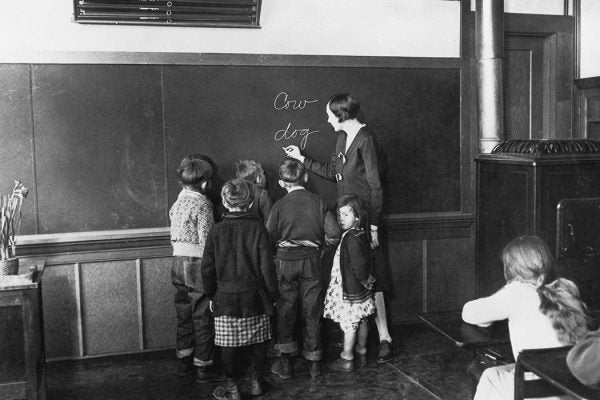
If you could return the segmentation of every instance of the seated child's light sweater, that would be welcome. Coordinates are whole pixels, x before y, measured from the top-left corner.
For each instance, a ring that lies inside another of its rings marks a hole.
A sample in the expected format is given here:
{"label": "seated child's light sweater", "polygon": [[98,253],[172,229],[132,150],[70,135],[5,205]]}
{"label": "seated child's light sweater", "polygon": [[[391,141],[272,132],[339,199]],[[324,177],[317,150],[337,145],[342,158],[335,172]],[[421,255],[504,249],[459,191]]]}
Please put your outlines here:
{"label": "seated child's light sweater", "polygon": [[540,311],[540,298],[534,285],[516,281],[507,284],[497,292],[488,297],[477,299],[464,304],[462,316],[465,322],[478,325],[487,325],[500,320],[508,319],[509,332],[513,355],[516,360],[520,351],[525,349],[548,348],[564,346],[560,342],[549,318]]}
{"label": "seated child's light sweater", "polygon": [[206,196],[200,193],[185,189],[179,193],[178,198],[171,208],[169,214],[171,222],[171,239],[174,256],[202,257],[204,250],[204,245],[209,231],[214,224],[213,209],[212,205]]}

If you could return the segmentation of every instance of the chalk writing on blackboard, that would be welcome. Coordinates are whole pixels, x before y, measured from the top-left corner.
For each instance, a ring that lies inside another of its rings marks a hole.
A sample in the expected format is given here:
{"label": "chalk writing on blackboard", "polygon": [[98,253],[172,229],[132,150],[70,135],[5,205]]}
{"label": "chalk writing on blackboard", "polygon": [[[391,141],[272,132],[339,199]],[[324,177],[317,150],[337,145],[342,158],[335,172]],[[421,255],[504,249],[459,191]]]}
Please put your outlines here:
{"label": "chalk writing on blackboard", "polygon": [[303,109],[309,104],[318,102],[319,100],[316,99],[312,100],[305,99],[299,100],[290,100],[288,94],[285,92],[279,92],[275,98],[273,103],[273,107],[277,110],[282,110],[291,108],[294,110]]}
{"label": "chalk writing on blackboard", "polygon": [[307,141],[309,136],[314,133],[318,133],[320,131],[316,130],[312,131],[307,128],[300,129],[296,129],[292,130],[290,129],[292,122],[289,122],[285,129],[281,129],[275,132],[274,139],[276,141],[287,140],[295,138],[298,136],[302,137],[300,145],[300,149],[305,149]]}
{"label": "chalk writing on blackboard", "polygon": [[[276,95],[273,101],[273,106],[275,110],[304,110],[307,106],[318,102],[320,100],[314,99],[300,99],[298,100],[290,99],[288,93],[283,91]],[[274,137],[274,141],[289,140],[298,137],[302,137],[300,148],[305,149],[309,136],[314,133],[318,133],[318,130],[310,130],[309,128],[291,129],[292,124],[291,120],[284,129],[280,129],[275,132]]]}

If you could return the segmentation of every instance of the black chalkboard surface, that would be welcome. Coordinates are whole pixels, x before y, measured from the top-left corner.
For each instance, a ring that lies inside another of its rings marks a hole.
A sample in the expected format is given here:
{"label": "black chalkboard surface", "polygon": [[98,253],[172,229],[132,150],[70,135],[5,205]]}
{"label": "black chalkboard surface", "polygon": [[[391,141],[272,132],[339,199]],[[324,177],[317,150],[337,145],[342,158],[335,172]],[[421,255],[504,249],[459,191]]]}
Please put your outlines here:
{"label": "black chalkboard surface", "polygon": [[[212,156],[226,178],[233,175],[233,162],[240,158],[261,161],[268,175],[271,193],[276,199],[285,193],[277,185],[277,168],[285,156],[281,146],[297,144],[308,155],[321,162],[329,160],[335,144],[335,133],[327,122],[325,107],[332,94],[345,91],[351,92],[361,101],[365,122],[375,130],[387,155],[386,213],[451,211],[460,209],[459,78],[457,70],[439,69],[361,68],[337,67],[255,67],[233,66],[195,67],[181,66],[166,68],[164,72],[166,130],[169,166],[169,198],[173,199],[178,189],[173,173],[179,159],[193,148]],[[329,204],[335,203],[335,184],[311,174],[309,189],[321,194]]]}
{"label": "black chalkboard surface", "polygon": [[[30,186],[35,194],[35,207],[24,216],[24,233],[54,233],[168,226],[168,210],[179,192],[175,170],[183,155],[200,152],[210,155],[217,164],[222,181],[233,177],[233,163],[239,159],[254,159],[262,163],[267,173],[271,195],[276,200],[285,193],[277,185],[277,167],[284,158],[283,145],[296,144],[314,159],[325,162],[333,150],[336,136],[326,121],[325,106],[331,95],[340,92],[352,92],[361,102],[366,123],[374,129],[387,155],[385,213],[392,214],[460,211],[460,191],[459,68],[352,67],[334,66],[56,64],[43,64],[19,67],[0,67],[0,78],[19,82],[18,89],[24,97],[18,102],[0,101],[1,115],[21,115],[16,128],[0,124],[3,138],[9,137],[9,147],[26,154],[21,161],[29,172],[36,171]],[[310,175],[309,189],[321,194],[330,205],[335,202],[335,183]],[[1,150],[0,168],[4,170],[11,165],[5,154],[8,150]],[[11,88],[3,84],[4,95]]]}

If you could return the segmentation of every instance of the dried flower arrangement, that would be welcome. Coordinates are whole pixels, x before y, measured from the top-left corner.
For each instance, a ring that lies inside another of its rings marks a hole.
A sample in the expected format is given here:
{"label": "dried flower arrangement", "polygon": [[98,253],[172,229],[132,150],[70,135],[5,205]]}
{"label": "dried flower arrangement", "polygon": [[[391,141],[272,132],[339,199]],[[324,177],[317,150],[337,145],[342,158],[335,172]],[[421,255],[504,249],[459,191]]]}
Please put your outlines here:
{"label": "dried flower arrangement", "polygon": [[0,260],[7,260],[15,258],[15,237],[19,232],[21,220],[21,208],[23,199],[27,196],[28,190],[19,180],[16,180],[11,195],[0,194],[0,201]]}

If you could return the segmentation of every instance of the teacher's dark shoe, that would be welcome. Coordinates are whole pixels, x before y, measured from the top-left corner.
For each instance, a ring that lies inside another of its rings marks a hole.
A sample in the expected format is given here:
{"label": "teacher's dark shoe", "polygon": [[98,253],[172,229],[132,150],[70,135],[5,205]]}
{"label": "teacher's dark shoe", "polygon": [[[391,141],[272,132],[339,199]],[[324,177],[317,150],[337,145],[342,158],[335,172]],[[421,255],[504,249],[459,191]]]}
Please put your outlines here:
{"label": "teacher's dark shoe", "polygon": [[378,355],[377,363],[384,363],[388,362],[392,360],[392,355],[391,344],[388,340],[383,340],[380,344]]}
{"label": "teacher's dark shoe", "polygon": [[343,372],[348,373],[353,371],[354,369],[354,364],[353,360],[347,360],[340,357],[328,365],[328,368],[334,371],[339,372]]}

